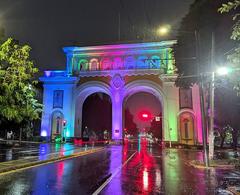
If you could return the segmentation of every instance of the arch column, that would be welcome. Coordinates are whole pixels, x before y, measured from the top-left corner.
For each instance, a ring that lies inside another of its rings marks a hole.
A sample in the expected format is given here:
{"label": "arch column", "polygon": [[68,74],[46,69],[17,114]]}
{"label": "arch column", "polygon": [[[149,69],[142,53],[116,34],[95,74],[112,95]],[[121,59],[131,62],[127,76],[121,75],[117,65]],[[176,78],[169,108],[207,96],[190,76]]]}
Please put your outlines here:
{"label": "arch column", "polygon": [[122,139],[123,135],[122,134],[122,116],[123,100],[121,90],[112,90],[112,139],[114,140],[118,140]]}
{"label": "arch column", "polygon": [[115,74],[112,78],[111,82],[110,83],[111,87],[110,91],[111,89],[112,108],[112,139],[115,140],[119,140],[123,139],[123,132],[122,134],[123,128],[123,120],[122,122],[123,116],[123,108],[124,90],[124,85],[125,83],[123,77],[119,74]]}
{"label": "arch column", "polygon": [[83,100],[82,102],[81,100],[77,102],[75,113],[76,113],[75,116],[75,127],[74,136],[77,137],[81,137],[82,129],[82,114],[83,104]]}

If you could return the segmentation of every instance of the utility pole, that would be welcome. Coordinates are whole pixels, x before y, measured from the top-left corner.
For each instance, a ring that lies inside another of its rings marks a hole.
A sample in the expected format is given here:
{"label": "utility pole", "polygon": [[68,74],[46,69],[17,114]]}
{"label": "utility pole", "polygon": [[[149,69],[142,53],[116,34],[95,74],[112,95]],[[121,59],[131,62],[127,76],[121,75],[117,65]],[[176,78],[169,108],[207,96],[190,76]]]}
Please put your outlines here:
{"label": "utility pole", "polygon": [[196,45],[195,49],[196,55],[197,71],[197,75],[200,79],[199,84],[200,105],[201,113],[202,131],[202,135],[203,151],[203,155],[204,165],[207,167],[209,167],[209,161],[207,149],[207,141],[206,124],[206,119],[204,101],[204,95],[203,76],[200,72],[199,62],[200,56],[200,38],[199,34],[195,29],[194,33]]}
{"label": "utility pole", "polygon": [[215,75],[214,71],[215,67],[215,40],[214,31],[212,34],[212,39],[211,56],[211,65],[212,71],[210,87],[210,103],[209,108],[210,106],[209,121],[210,119],[209,124],[209,159],[212,160],[213,160],[214,154],[214,102],[215,84]]}
{"label": "utility pole", "polygon": [[206,122],[205,118],[206,119],[204,103],[204,99],[203,82],[203,77],[201,73],[200,78],[200,84],[199,88],[200,98],[201,116],[202,122],[202,135],[203,149],[204,165],[207,167],[209,167],[209,160],[207,150],[207,139],[206,126]]}

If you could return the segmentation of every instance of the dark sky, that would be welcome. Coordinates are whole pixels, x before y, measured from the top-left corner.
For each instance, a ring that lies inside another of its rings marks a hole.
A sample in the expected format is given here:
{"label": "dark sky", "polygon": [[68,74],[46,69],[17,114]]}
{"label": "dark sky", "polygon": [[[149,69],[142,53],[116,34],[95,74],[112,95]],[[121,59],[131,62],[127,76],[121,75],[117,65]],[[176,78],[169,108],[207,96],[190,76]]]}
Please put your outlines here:
{"label": "dark sky", "polygon": [[40,70],[49,69],[60,69],[64,68],[65,60],[63,53],[61,49],[63,46],[78,45],[89,45],[109,43],[115,43],[118,39],[118,13],[121,12],[121,42],[141,40],[144,34],[147,38],[151,37],[149,31],[156,28],[162,24],[169,24],[176,28],[181,19],[186,13],[193,0],[64,0],[0,0],[0,25],[4,27],[7,36],[11,36],[19,40],[23,43],[29,43],[33,49],[32,56]]}

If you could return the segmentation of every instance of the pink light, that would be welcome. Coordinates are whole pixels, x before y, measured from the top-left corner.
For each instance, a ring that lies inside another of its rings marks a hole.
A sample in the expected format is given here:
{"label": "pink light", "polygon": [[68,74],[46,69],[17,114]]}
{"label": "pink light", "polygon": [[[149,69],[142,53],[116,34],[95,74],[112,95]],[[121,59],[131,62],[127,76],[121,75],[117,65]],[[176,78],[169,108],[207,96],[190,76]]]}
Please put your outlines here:
{"label": "pink light", "polygon": [[148,179],[148,173],[146,167],[143,172],[143,187],[146,192],[148,189],[148,184],[149,186]]}

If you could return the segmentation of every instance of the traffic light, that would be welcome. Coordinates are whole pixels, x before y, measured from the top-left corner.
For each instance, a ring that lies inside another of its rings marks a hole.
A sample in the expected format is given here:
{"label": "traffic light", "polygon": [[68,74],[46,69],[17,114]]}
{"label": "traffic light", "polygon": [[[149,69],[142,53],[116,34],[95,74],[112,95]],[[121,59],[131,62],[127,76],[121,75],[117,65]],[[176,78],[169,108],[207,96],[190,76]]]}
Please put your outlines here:
{"label": "traffic light", "polygon": [[148,113],[143,113],[142,116],[142,118],[144,118],[148,119],[149,117]]}
{"label": "traffic light", "polygon": [[148,111],[141,111],[139,114],[139,119],[143,121],[150,121],[152,118],[152,116],[150,112]]}

